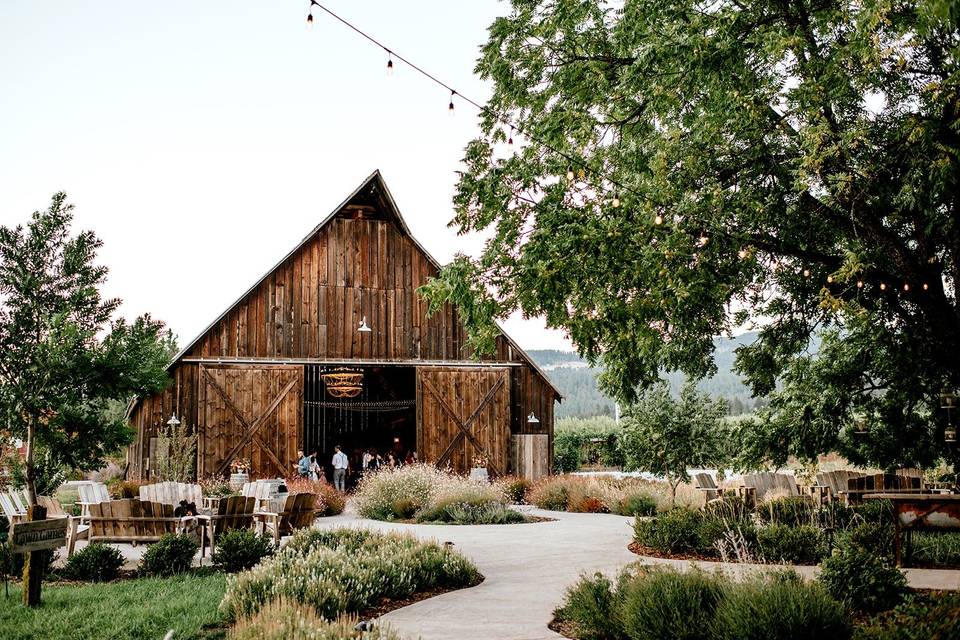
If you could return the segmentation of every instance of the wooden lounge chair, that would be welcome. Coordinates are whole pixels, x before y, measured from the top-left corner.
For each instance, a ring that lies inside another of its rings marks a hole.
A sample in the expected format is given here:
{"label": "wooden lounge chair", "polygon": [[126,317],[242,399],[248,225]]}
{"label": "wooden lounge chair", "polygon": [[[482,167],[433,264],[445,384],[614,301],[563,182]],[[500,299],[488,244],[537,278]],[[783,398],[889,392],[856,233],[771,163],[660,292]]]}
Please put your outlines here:
{"label": "wooden lounge chair", "polygon": [[202,490],[199,484],[193,484],[169,481],[146,485],[139,487],[139,496],[141,501],[151,502],[171,505],[175,508],[179,506],[182,500],[200,506],[202,501]]}
{"label": "wooden lounge chair", "polygon": [[820,498],[820,502],[828,502],[834,499],[838,499],[841,493],[847,490],[849,480],[865,476],[865,473],[851,470],[836,470],[836,471],[816,473],[815,478],[815,483],[811,488],[811,494]]}
{"label": "wooden lounge chair", "polygon": [[277,511],[255,511],[254,516],[259,531],[265,535],[268,531],[272,533],[275,545],[279,546],[280,538],[284,535],[288,535],[295,530],[311,526],[316,518],[316,504],[318,496],[312,493],[299,493],[297,494],[288,494],[281,509]]}
{"label": "wooden lounge chair", "polygon": [[[58,518],[69,518],[66,543],[68,556],[72,554],[76,541],[86,536],[89,529],[88,525],[82,523],[80,517],[75,517],[65,512],[60,503],[56,498],[45,496],[37,496],[37,503],[46,509],[46,515],[47,519]],[[28,501],[18,490],[8,492],[0,492],[0,505],[11,524],[25,522],[28,514],[26,505]]]}
{"label": "wooden lounge chair", "polygon": [[257,502],[254,497],[230,496],[219,499],[211,514],[204,514],[197,516],[197,520],[201,525],[201,558],[205,553],[206,542],[209,542],[211,555],[215,547],[215,540],[221,535],[231,530],[247,528],[253,525],[254,513]]}
{"label": "wooden lounge chair", "polygon": [[922,481],[920,477],[891,474],[875,474],[849,479],[847,489],[842,495],[844,500],[847,504],[859,504],[862,500],[862,496],[869,493],[923,493]]}
{"label": "wooden lounge chair", "polygon": [[705,499],[705,504],[722,496],[722,492],[717,486],[712,475],[707,473],[696,473],[693,478],[696,489],[704,493]]}
{"label": "wooden lounge chair", "polygon": [[13,496],[13,492],[0,492],[0,507],[11,524],[18,523],[26,520],[27,516],[26,508],[22,505],[20,500],[15,500]]}
{"label": "wooden lounge chair", "polygon": [[777,493],[789,496],[795,496],[800,494],[795,478],[791,475],[771,472],[763,472],[743,476],[738,492],[745,501],[754,505],[763,501],[768,495]]}
{"label": "wooden lounge chair", "polygon": [[109,501],[90,505],[90,527],[88,538],[89,542],[129,542],[135,544],[141,542],[154,542],[167,533],[177,533],[193,522],[195,518],[190,516],[180,518],[173,516],[173,505],[126,499]]}

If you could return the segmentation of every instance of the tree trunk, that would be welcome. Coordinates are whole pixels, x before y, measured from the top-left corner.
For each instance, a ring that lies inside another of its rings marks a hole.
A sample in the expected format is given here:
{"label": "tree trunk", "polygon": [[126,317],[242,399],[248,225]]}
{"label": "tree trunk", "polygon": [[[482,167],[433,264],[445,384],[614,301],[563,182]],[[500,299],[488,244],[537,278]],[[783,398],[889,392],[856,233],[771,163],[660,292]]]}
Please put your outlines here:
{"label": "tree trunk", "polygon": [[[44,555],[48,551],[30,551],[24,554],[23,583],[23,602],[25,606],[34,607],[40,605],[41,593],[41,588],[44,566]],[[29,507],[27,519],[31,521],[46,519],[46,508],[34,504]]]}

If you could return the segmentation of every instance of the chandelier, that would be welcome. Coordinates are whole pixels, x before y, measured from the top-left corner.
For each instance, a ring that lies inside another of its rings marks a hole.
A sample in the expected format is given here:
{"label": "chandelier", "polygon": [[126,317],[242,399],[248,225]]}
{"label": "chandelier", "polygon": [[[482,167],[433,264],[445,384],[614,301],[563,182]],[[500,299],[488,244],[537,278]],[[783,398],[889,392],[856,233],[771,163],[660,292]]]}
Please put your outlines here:
{"label": "chandelier", "polygon": [[362,389],[363,374],[361,370],[344,367],[339,367],[320,375],[326,386],[327,393],[334,398],[352,398],[357,396],[361,393]]}

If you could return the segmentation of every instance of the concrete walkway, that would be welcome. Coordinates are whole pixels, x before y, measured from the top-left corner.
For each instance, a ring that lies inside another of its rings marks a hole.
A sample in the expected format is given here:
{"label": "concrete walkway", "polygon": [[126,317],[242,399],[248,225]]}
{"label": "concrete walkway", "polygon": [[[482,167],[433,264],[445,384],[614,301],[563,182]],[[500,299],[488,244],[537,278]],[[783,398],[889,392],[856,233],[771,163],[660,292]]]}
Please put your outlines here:
{"label": "concrete walkway", "polygon": [[[630,562],[673,565],[684,569],[695,563],[638,557],[627,549],[632,533],[632,519],[616,515],[560,513],[524,508],[525,512],[557,519],[552,522],[506,525],[461,526],[396,524],[361,519],[349,511],[339,516],[316,521],[318,527],[355,526],[378,530],[410,531],[419,537],[453,542],[456,548],[473,560],[486,579],[477,587],[450,592],[389,613],[382,617],[405,637],[427,640],[467,640],[476,639],[529,640],[554,639],[562,637],[547,629],[554,609],[560,604],[566,589],[583,573],[603,572],[612,576]],[[917,588],[960,589],[960,571],[906,569],[910,585]],[[769,568],[747,565],[701,562],[695,564],[708,569],[718,568],[733,575]],[[807,577],[814,577],[817,567],[802,567],[798,570]]]}

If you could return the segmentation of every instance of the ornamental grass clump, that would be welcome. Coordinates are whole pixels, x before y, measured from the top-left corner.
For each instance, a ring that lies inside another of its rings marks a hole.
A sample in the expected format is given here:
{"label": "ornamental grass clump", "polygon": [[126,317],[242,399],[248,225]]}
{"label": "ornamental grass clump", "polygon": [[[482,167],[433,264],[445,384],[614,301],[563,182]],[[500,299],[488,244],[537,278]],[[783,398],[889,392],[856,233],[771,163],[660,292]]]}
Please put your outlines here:
{"label": "ornamental grass clump", "polygon": [[283,549],[250,570],[229,578],[226,592],[220,606],[221,613],[228,621],[254,615],[266,605],[281,598],[293,603],[309,606],[321,617],[330,621],[345,613],[358,613],[374,605],[383,598],[402,599],[421,591],[439,588],[460,588],[476,584],[481,577],[473,564],[462,555],[433,542],[422,542],[411,535],[378,533],[354,529],[341,529],[329,531],[305,530],[295,535]]}
{"label": "ornamental grass clump", "polygon": [[550,510],[595,513],[611,513],[630,516],[639,515],[652,515],[666,499],[668,489],[665,483],[639,478],[617,478],[602,476],[562,475],[543,478],[527,491],[526,501],[540,508]]}
{"label": "ornamental grass clump", "polygon": [[387,626],[375,626],[372,630],[360,632],[355,629],[360,619],[355,616],[341,616],[332,621],[324,620],[310,607],[280,599],[269,604],[252,616],[238,620],[228,633],[228,640],[400,640],[400,637]]}

